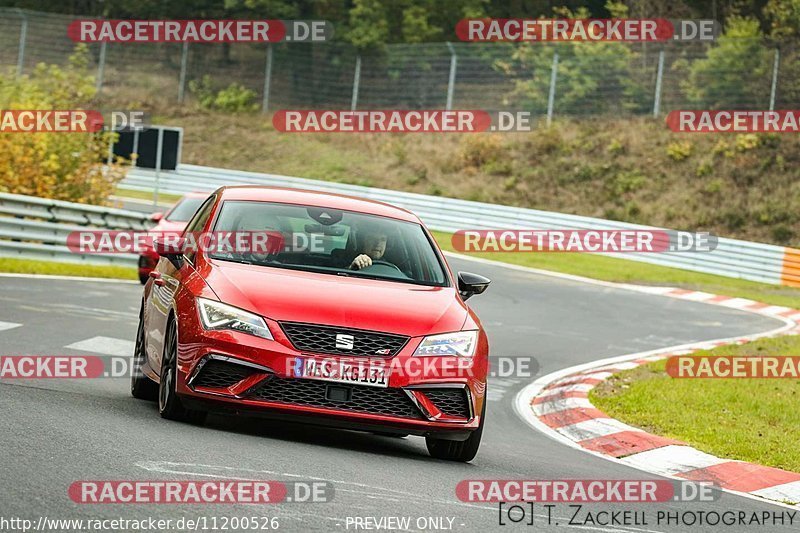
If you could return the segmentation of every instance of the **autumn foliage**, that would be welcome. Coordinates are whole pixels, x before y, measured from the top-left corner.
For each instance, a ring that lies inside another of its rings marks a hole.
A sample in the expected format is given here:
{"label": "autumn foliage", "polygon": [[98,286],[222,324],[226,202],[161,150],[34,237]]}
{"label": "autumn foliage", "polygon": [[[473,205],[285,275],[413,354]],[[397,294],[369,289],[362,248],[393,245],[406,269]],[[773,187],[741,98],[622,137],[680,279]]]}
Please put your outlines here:
{"label": "autumn foliage", "polygon": [[[0,133],[0,192],[23,194],[97,205],[106,203],[115,186],[124,176],[126,166],[121,162],[105,165],[109,144],[116,134],[111,132],[87,133]],[[95,92],[94,79],[88,71],[88,53],[84,47],[79,47],[71,57],[67,67],[39,64],[32,73],[18,78],[13,71],[0,74],[0,110],[43,110],[90,109]]]}

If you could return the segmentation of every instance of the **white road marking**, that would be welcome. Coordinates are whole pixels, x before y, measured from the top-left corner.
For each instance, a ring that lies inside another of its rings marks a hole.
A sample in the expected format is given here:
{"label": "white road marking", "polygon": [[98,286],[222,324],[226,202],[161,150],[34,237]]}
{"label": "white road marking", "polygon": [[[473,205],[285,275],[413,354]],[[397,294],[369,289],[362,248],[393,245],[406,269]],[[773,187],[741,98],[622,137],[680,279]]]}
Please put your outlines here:
{"label": "white road marking", "polygon": [[673,475],[732,461],[728,459],[722,459],[687,446],[669,445],[663,447],[635,454],[622,459],[622,462],[638,468],[661,474]]}
{"label": "white road marking", "polygon": [[752,494],[766,498],[782,501],[795,502],[800,502],[800,481],[793,482],[777,485],[760,490],[752,491]]}
{"label": "white road marking", "polygon": [[19,327],[23,325],[19,323],[5,322],[0,321],[0,331],[4,331]]}
{"label": "white road marking", "polygon": [[579,398],[566,398],[558,399],[548,402],[536,404],[532,405],[534,411],[537,415],[541,416],[570,409],[581,408],[595,408],[588,398]]}
{"label": "white road marking", "polygon": [[633,431],[642,432],[642,430],[625,424],[614,419],[608,418],[595,418],[565,426],[554,428],[556,431],[574,441],[581,441],[609,435],[625,431]]}
{"label": "white road marking", "polygon": [[487,392],[487,401],[501,401],[509,388],[513,387],[515,379],[501,378],[495,378],[490,376],[488,380]]}
{"label": "white road marking", "polygon": [[[426,497],[416,493],[365,484],[358,482],[338,480],[278,471],[193,463],[148,460],[134,462],[134,465],[147,471],[190,476],[199,476],[231,480],[257,480],[264,479],[265,475],[271,477],[285,477],[316,481],[325,481],[334,484],[335,492],[353,493],[359,497],[400,503],[427,504],[431,503],[470,508],[489,511],[496,514],[496,506],[482,502],[467,502]],[[574,528],[611,533],[626,533],[637,532],[656,533],[660,532],[622,526],[615,528],[584,526],[573,526]],[[534,512],[533,517],[548,518],[546,514]],[[567,521],[568,517],[553,516],[552,519]],[[348,486],[354,488],[342,488],[342,486]],[[238,474],[231,476],[231,472]]]}
{"label": "white road marking", "polygon": [[117,356],[130,356],[133,354],[135,345],[134,341],[102,336],[97,336],[92,338],[76,342],[65,346],[65,348],[88,352]]}

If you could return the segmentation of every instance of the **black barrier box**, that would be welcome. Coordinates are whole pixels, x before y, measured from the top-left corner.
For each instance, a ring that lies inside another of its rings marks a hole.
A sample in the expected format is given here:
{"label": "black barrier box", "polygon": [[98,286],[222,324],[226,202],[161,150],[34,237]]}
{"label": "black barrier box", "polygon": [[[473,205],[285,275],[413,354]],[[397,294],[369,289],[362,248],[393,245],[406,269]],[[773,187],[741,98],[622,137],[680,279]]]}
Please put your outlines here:
{"label": "black barrier box", "polygon": [[136,163],[136,167],[154,169],[156,168],[159,129],[163,129],[163,139],[161,165],[161,170],[175,170],[180,162],[180,158],[182,138],[182,130],[178,128],[160,128],[155,126],[146,130],[138,132],[138,140],[136,131],[118,131],[119,138],[113,146],[113,155],[129,159],[134,152],[139,154]]}

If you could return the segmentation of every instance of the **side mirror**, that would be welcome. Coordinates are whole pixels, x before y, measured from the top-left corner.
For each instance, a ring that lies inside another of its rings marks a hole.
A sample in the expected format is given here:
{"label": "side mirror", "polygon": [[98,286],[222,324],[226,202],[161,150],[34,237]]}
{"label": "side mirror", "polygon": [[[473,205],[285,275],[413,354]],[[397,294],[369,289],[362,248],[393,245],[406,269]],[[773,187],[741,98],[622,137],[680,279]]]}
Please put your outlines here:
{"label": "side mirror", "polygon": [[180,269],[183,263],[183,259],[182,258],[185,251],[186,243],[184,237],[167,242],[161,239],[157,239],[153,241],[153,247],[155,251],[159,256],[167,258],[176,268]]}
{"label": "side mirror", "polygon": [[458,272],[458,290],[463,300],[466,300],[474,295],[483,293],[488,287],[491,281],[491,280],[483,276],[467,272]]}
{"label": "side mirror", "polygon": [[164,216],[164,212],[155,212],[150,215],[150,220],[154,222],[158,222],[162,220]]}

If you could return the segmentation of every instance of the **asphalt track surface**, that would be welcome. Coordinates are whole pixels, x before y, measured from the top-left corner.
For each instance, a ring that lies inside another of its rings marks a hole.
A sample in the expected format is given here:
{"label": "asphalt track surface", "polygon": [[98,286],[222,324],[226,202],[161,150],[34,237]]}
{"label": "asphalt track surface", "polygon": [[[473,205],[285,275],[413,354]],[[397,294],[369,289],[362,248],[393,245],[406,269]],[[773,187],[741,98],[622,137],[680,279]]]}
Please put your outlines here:
{"label": "asphalt track surface", "polygon": [[[249,419],[211,417],[204,428],[160,419],[154,404],[131,398],[127,378],[84,380],[2,380],[0,388],[0,517],[40,518],[169,518],[277,516],[282,531],[356,531],[347,517],[411,517],[410,530],[416,530],[419,517],[452,518],[452,531],[614,531],[637,533],[659,531],[795,531],[798,525],[736,526],[658,525],[657,512],[713,511],[784,512],[786,508],[726,493],[715,503],[585,504],[577,520],[584,521],[587,511],[641,511],[647,524],[624,526],[566,525],[574,509],[559,503],[548,526],[543,509],[535,506],[534,525],[498,525],[498,504],[460,502],[455,495],[456,483],[465,479],[653,479],[658,477],[569,448],[528,427],[513,410],[515,393],[536,377],[491,378],[486,430],[478,457],[469,465],[430,459],[421,438],[400,439],[346,431]],[[483,273],[494,280],[488,292],[470,300],[488,331],[493,356],[532,356],[539,364],[538,375],[597,359],[696,341],[762,332],[779,326],[774,320],[731,309],[632,292],[450,258],[452,268]],[[134,339],[141,288],[138,284],[10,277],[0,277],[0,345],[3,355],[64,354],[124,353]],[[331,503],[285,503],[277,505],[82,505],[70,501],[66,489],[76,480],[214,479],[329,480],[336,493]]]}

